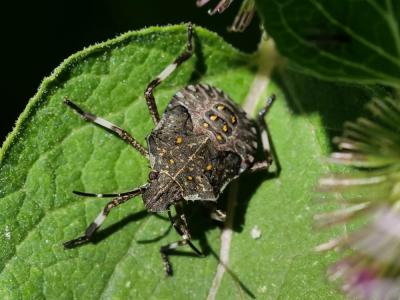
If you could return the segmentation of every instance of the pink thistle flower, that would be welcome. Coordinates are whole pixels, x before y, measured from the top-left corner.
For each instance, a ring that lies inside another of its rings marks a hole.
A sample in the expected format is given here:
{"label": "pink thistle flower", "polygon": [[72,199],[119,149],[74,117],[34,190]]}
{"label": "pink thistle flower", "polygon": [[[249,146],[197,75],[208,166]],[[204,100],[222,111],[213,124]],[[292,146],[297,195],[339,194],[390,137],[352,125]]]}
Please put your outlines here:
{"label": "pink thistle flower", "polygon": [[[255,0],[244,0],[236,16],[232,25],[228,29],[229,31],[238,32],[242,32],[248,27],[252,20],[254,16],[255,12]],[[212,9],[208,10],[209,15],[213,15],[217,13],[222,14],[231,5],[234,0],[220,0],[218,4]],[[206,5],[210,0],[197,0],[195,4],[199,7]]]}
{"label": "pink thistle flower", "polygon": [[329,279],[340,282],[341,288],[348,296],[360,299],[400,299],[400,144],[400,103],[388,98],[381,100],[374,99],[367,107],[372,114],[371,119],[359,118],[355,123],[346,123],[343,137],[334,139],[341,152],[333,153],[330,158],[330,162],[356,167],[359,171],[357,175],[353,174],[348,175],[336,174],[329,175],[321,179],[319,185],[319,190],[328,194],[326,198],[340,204],[341,208],[333,211],[316,215],[315,218],[317,227],[327,227],[339,224],[345,224],[356,218],[363,217],[367,222],[365,226],[353,232],[316,247],[317,252],[336,249],[350,254],[332,266],[328,271]]}

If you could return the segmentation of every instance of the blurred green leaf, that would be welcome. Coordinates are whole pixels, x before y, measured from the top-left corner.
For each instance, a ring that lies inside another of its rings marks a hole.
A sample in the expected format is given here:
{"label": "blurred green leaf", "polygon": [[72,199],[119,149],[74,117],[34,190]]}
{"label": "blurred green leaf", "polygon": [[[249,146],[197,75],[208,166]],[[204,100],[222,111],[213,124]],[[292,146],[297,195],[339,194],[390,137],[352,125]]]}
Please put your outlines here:
{"label": "blurred green leaf", "polygon": [[[63,97],[67,96],[88,110],[125,128],[143,143],[153,126],[142,94],[148,83],[185,48],[186,30],[184,26],[161,27],[155,27],[126,34],[116,39],[89,48],[70,57],[46,79],[18,121],[15,129],[3,145],[0,155],[0,203],[0,299],[205,299],[209,292],[218,262],[209,250],[206,258],[172,256],[175,277],[165,279],[158,247],[179,238],[173,230],[163,238],[146,244],[140,242],[161,236],[168,228],[169,222],[147,215],[139,197],[112,211],[93,242],[66,252],[61,245],[64,241],[77,237],[96,216],[107,200],[73,196],[72,190],[103,192],[125,191],[147,181],[148,162],[115,136],[82,120],[62,104]],[[330,235],[316,235],[311,231],[312,216],[318,208],[311,204],[312,189],[320,173],[325,171],[321,161],[329,146],[326,130],[341,123],[336,111],[347,110],[339,105],[332,113],[335,98],[363,98],[366,94],[360,89],[326,83],[297,74],[286,72],[272,79],[268,94],[276,92],[279,99],[268,116],[269,122],[282,166],[282,175],[277,179],[269,180],[261,174],[245,175],[239,181],[236,214],[229,266],[244,286],[259,298],[277,298],[332,299],[341,297],[324,280],[323,271],[331,257],[321,257],[311,249]],[[249,56],[239,53],[214,34],[197,27],[196,54],[157,89],[155,95],[162,111],[176,91],[193,81],[200,81],[218,86],[242,104],[253,82],[258,82],[257,69],[258,55]],[[218,253],[220,248],[219,229],[203,216],[194,214],[188,219],[193,225],[195,242]],[[217,293],[217,299],[240,299],[241,295],[248,296],[227,272]],[[261,229],[261,238],[254,240],[250,233],[254,225]],[[326,106],[311,106],[321,100],[325,96]],[[303,99],[308,99],[309,105],[302,104]],[[330,115],[328,124],[323,114]],[[227,200],[226,192],[221,201]]]}
{"label": "blurred green leaf", "polygon": [[372,0],[364,1],[352,0],[348,1],[310,0],[283,0],[257,0],[257,6],[267,31],[274,39],[281,54],[289,58],[291,65],[302,72],[321,78],[362,84],[378,83],[398,87],[400,86],[400,2],[390,0],[384,1]]}

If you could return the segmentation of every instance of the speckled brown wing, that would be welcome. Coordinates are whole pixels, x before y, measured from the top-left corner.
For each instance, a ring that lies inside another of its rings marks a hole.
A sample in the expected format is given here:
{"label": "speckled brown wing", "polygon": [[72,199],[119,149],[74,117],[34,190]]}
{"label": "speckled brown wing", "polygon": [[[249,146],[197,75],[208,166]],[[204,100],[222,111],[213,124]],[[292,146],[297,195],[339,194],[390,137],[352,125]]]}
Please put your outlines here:
{"label": "speckled brown wing", "polygon": [[208,136],[218,151],[223,151],[235,153],[239,155],[241,159],[240,172],[244,171],[253,165],[258,145],[257,140],[257,127],[255,122],[249,118],[245,112],[239,107],[222,91],[214,87],[203,84],[190,85],[179,91],[175,94],[169,105],[169,109],[178,106],[182,106],[186,108],[192,120],[193,132],[197,134],[204,134]]}
{"label": "speckled brown wing", "polygon": [[233,153],[228,151],[222,151],[216,148],[214,143],[208,134],[201,132],[195,132],[193,124],[193,120],[187,109],[180,105],[167,107],[161,120],[157,126],[152,132],[148,138],[148,144],[150,157],[150,161],[152,169],[166,176],[160,176],[160,179],[166,182],[158,182],[159,191],[165,186],[170,186],[172,181],[179,186],[184,200],[201,200],[216,201],[220,193],[227,183],[237,176],[239,172],[241,159],[239,155]]}

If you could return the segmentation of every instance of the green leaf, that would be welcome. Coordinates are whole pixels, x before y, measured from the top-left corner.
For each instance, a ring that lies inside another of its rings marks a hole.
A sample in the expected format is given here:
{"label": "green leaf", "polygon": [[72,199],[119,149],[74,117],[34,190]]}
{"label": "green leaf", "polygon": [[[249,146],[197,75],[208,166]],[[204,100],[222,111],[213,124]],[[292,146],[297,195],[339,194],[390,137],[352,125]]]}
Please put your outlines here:
{"label": "green leaf", "polygon": [[[191,214],[189,220],[193,225],[194,242],[207,250],[205,258],[172,256],[175,277],[165,279],[158,247],[179,239],[173,229],[162,238],[169,225],[167,221],[145,214],[141,199],[137,198],[113,210],[92,243],[67,251],[63,250],[62,243],[83,233],[105,204],[105,199],[81,198],[72,194],[72,190],[95,192],[125,191],[146,182],[149,170],[147,161],[115,136],[82,120],[61,102],[67,96],[88,110],[125,128],[144,144],[145,136],[154,128],[142,95],[146,85],[185,48],[186,28],[181,26],[155,27],[125,34],[113,40],[86,49],[70,57],[45,80],[18,121],[14,130],[2,147],[0,167],[0,203],[0,299],[205,299],[209,294],[219,262],[212,253],[220,253],[220,230],[202,215]],[[267,93],[260,84],[260,75],[268,61],[263,54],[250,56],[239,53],[214,34],[196,26],[196,55],[183,65],[158,87],[155,96],[162,112],[175,92],[193,80],[212,84],[221,88],[239,103],[243,104],[247,95],[253,95],[254,89],[261,89],[260,107],[267,94],[277,92],[278,100],[267,117],[282,166],[281,177],[269,181],[263,174],[244,175],[238,182],[238,193],[225,193],[221,201],[237,200],[229,264],[230,273],[225,273],[216,294],[218,299],[237,299],[250,297],[234,278],[258,298],[277,298],[332,299],[341,297],[324,280],[324,270],[331,258],[315,254],[312,248],[330,235],[317,235],[311,230],[312,216],[318,208],[311,203],[313,187],[320,173],[326,171],[321,162],[329,147],[325,126],[338,127],[340,122],[336,116],[341,107],[329,106],[335,97],[349,97],[362,98],[364,92],[347,86],[336,86],[290,72],[273,78]],[[261,238],[253,239],[250,233],[254,225],[261,229]],[[314,106],[326,97],[326,106]],[[309,106],[300,103],[302,99],[309,99]],[[140,242],[155,238],[153,243]],[[334,116],[329,112],[335,107]],[[322,112],[331,117],[324,118]]]}
{"label": "green leaf", "polygon": [[274,39],[280,52],[289,59],[293,67],[311,75],[336,81],[355,82],[366,84],[377,83],[400,87],[400,2],[391,0],[383,1],[373,0],[363,1],[353,0],[349,1],[309,0],[302,1],[284,0],[257,0],[257,6],[267,31]]}

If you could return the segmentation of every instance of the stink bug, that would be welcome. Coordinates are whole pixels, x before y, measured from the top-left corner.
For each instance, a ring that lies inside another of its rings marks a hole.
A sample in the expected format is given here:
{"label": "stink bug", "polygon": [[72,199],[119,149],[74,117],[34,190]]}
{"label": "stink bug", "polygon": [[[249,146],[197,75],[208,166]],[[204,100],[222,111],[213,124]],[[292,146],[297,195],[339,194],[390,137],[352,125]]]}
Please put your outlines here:
{"label": "stink bug", "polygon": [[[192,243],[183,207],[186,201],[203,201],[216,204],[218,197],[228,183],[245,171],[268,170],[274,159],[274,153],[270,148],[270,138],[264,118],[275,96],[269,98],[265,107],[259,114],[256,121],[249,119],[244,111],[239,107],[221,90],[205,84],[188,85],[175,94],[160,119],[153,93],[154,89],[181,64],[192,56],[193,50],[192,40],[193,28],[189,23],[187,48],[174,62],[166,67],[147,87],[144,94],[155,127],[147,138],[147,149],[128,133],[124,130],[106,120],[85,111],[68,99],[64,99],[64,103],[86,120],[94,123],[114,133],[134,148],[149,160],[151,169],[147,183],[130,191],[113,194],[98,194],[74,191],[76,195],[98,197],[113,197],[87,229],[82,236],[64,243],[64,248],[71,248],[90,240],[113,208],[141,194],[146,209],[151,212],[166,212],[174,228],[181,237],[179,241],[163,246],[160,250],[167,276],[172,274],[172,268],[168,256],[170,251],[180,246],[189,245],[197,255],[203,255]],[[226,215],[215,207],[210,214],[215,220],[223,221]],[[260,139],[265,160],[255,161]],[[172,216],[171,207],[175,207],[176,215]]]}

